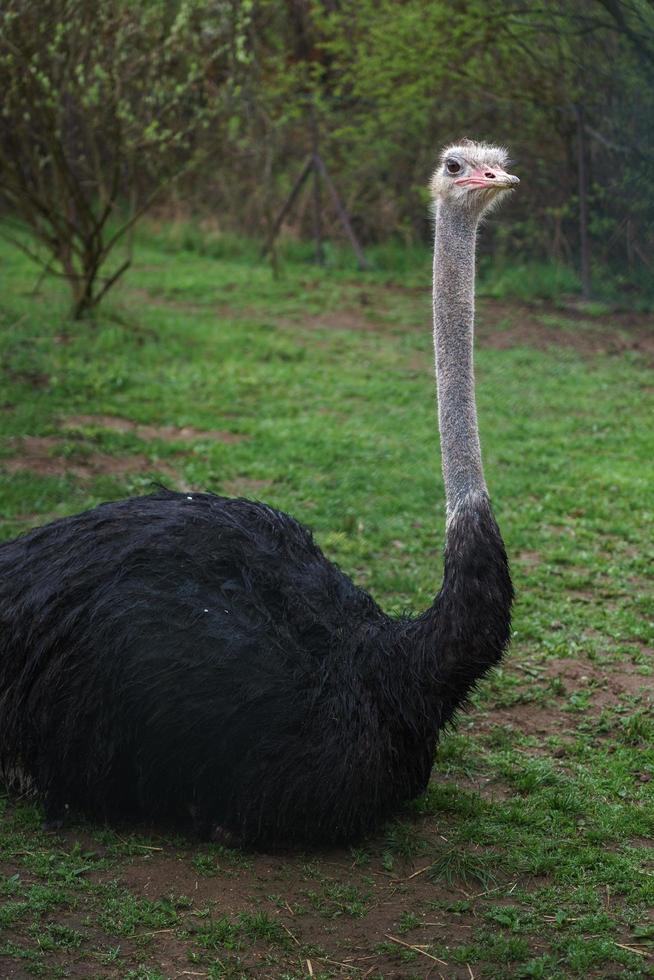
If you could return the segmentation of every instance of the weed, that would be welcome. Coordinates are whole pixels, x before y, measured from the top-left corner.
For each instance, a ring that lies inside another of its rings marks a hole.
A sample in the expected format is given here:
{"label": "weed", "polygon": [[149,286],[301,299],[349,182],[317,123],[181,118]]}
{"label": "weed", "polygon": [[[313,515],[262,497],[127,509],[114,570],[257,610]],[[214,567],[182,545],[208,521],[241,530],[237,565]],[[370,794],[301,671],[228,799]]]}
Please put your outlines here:
{"label": "weed", "polygon": [[391,853],[404,858],[410,858],[424,851],[427,845],[416,827],[405,821],[397,820],[387,826],[384,831],[385,845]]}
{"label": "weed", "polygon": [[151,900],[137,897],[128,891],[117,886],[109,886],[99,916],[100,925],[111,935],[133,936],[140,929],[162,929],[174,926],[178,921],[178,913],[174,902],[168,899]]}
{"label": "weed", "polygon": [[480,886],[486,890],[496,879],[491,869],[492,857],[485,852],[476,853],[460,848],[448,848],[431,865],[428,874],[434,880],[443,880],[449,884],[460,882],[467,886],[471,885]]}
{"label": "weed", "polygon": [[325,880],[322,884],[321,894],[314,891],[307,892],[307,896],[314,907],[323,915],[330,918],[334,918],[344,915],[357,918],[366,915],[368,896],[362,893],[357,886]]}
{"label": "weed", "polygon": [[405,911],[400,918],[398,926],[398,931],[402,934],[409,932],[421,926],[422,922],[421,917],[410,911]]}

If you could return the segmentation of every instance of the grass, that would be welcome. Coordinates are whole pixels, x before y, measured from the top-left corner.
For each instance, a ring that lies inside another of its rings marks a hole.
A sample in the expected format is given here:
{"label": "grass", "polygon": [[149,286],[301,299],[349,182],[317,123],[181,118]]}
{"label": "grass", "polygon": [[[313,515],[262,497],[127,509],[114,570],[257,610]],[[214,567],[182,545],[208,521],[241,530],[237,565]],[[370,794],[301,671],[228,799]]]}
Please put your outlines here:
{"label": "grass", "polygon": [[[504,667],[478,690],[471,710],[442,742],[429,790],[375,837],[346,852],[259,855],[171,836],[160,828],[74,827],[58,835],[42,832],[40,810],[28,801],[0,800],[0,975],[131,977],[140,980],[181,976],[282,978],[398,975],[496,978],[643,977],[654,975],[653,613],[651,595],[654,451],[650,365],[638,351],[588,354],[585,338],[597,330],[620,337],[625,328],[597,308],[575,319],[557,310],[555,292],[524,333],[503,293],[500,318],[492,297],[480,303],[479,412],[487,476],[512,560],[518,595],[512,651]],[[206,248],[163,235],[142,237],[134,269],[94,322],[74,324],[66,319],[67,296],[56,282],[31,295],[35,271],[6,246],[0,253],[5,290],[0,305],[0,533],[5,537],[108,498],[146,491],[152,480],[263,498],[310,523],[326,552],[391,611],[420,610],[430,601],[441,574],[443,492],[439,471],[431,370],[428,275],[358,274],[347,268],[320,269],[286,260],[277,279],[246,249]]]}
{"label": "grass", "polygon": [[[493,253],[489,247],[489,235],[481,238],[478,266],[479,275],[478,290],[480,294],[502,300],[506,299],[538,304],[545,301],[567,309],[572,303],[590,319],[604,314],[615,308],[651,312],[654,305],[651,276],[646,266],[620,270],[598,265],[591,269],[592,300],[582,301],[580,276],[577,268],[569,262],[531,258],[519,262],[507,255],[498,261],[497,250]],[[224,261],[237,260],[257,264],[261,253],[261,241],[224,231],[208,222],[177,219],[169,222],[143,222],[139,230],[140,241],[177,255],[180,251]],[[418,287],[428,281],[431,274],[432,251],[428,244],[410,244],[396,238],[366,246],[365,253],[369,268],[365,276],[368,281],[389,282]],[[282,275],[295,265],[314,262],[315,246],[313,242],[281,237],[278,241],[275,254],[275,268]],[[325,266],[331,275],[357,275],[357,258],[350,246],[326,241],[323,248]],[[424,231],[430,233],[427,221]]]}

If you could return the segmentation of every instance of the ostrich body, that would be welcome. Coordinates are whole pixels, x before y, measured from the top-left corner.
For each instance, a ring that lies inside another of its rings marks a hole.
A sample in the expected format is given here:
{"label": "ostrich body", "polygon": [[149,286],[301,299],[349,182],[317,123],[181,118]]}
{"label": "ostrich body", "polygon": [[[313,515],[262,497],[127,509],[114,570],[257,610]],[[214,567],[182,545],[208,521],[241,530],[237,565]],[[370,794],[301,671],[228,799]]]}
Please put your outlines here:
{"label": "ostrich body", "polygon": [[204,834],[219,829],[239,841],[260,844],[346,842],[367,833],[398,804],[421,793],[427,785],[438,735],[479,679],[500,660],[509,640],[512,588],[504,546],[487,497],[477,432],[472,364],[475,236],[480,215],[517,179],[505,173],[503,150],[466,142],[445,150],[431,184],[435,200],[434,325],[439,415],[447,509],[444,581],[430,608],[416,618],[392,618],[323,555],[308,530],[288,516],[261,503],[200,493],[183,494],[166,491],[106,504],[37,529],[0,546],[0,763],[6,778],[29,783],[44,801],[47,822],[56,827],[67,808],[104,820],[143,817],[193,821]]}

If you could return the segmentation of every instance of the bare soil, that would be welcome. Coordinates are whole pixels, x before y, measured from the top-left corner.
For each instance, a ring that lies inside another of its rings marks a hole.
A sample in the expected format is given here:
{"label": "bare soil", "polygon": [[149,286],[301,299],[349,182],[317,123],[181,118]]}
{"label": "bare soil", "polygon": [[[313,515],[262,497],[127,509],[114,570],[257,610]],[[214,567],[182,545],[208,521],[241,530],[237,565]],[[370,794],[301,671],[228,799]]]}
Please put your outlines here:
{"label": "bare soil", "polygon": [[43,476],[66,477],[82,480],[90,480],[102,475],[121,477],[129,474],[157,472],[171,480],[177,482],[179,474],[165,462],[159,461],[154,466],[144,454],[136,454],[125,457],[119,457],[101,452],[68,455],[63,453],[63,440],[56,437],[25,436],[9,440],[9,445],[17,450],[16,454],[2,460],[2,466],[9,473],[27,471]]}
{"label": "bare soil", "polygon": [[[614,708],[630,697],[640,698],[643,710],[654,710],[654,677],[642,673],[638,665],[626,660],[618,664],[582,656],[574,658],[548,658],[539,663],[524,665],[509,659],[507,672],[517,675],[520,681],[516,690],[516,698],[524,697],[508,707],[494,705],[488,710],[475,709],[474,727],[477,732],[498,726],[506,730],[515,730],[523,735],[543,737],[555,734],[565,738],[574,738],[579,716],[567,701],[568,695],[578,692],[589,692],[589,704],[584,709],[584,717],[599,716],[604,708]],[[531,689],[535,683],[542,690],[543,681],[556,681],[556,687],[545,703],[535,702],[531,696]]]}
{"label": "bare soil", "polygon": [[477,337],[482,346],[504,349],[516,346],[528,346],[543,350],[555,347],[568,347],[583,355],[609,354],[615,355],[630,351],[638,352],[650,362],[654,362],[654,322],[650,315],[619,312],[593,317],[571,308],[562,309],[548,305],[522,306],[487,299],[480,301],[477,318]]}
{"label": "bare soil", "polygon": [[132,433],[144,441],[159,440],[170,443],[180,442],[184,443],[209,440],[229,444],[240,442],[247,437],[243,435],[223,430],[201,430],[191,426],[178,427],[170,425],[159,425],[138,423],[126,418],[108,415],[72,415],[65,419],[62,426],[65,429],[94,428],[111,430],[123,433]]}
{"label": "bare soil", "polygon": [[[646,358],[648,363],[654,363],[654,320],[650,314],[615,312],[591,317],[573,306],[561,308],[552,304],[518,305],[482,297],[477,304],[476,327],[477,343],[482,347],[501,349],[523,346],[544,350],[564,347],[586,356],[607,354],[616,355],[632,350]],[[429,305],[425,302],[425,323],[408,322],[404,323],[389,320],[384,314],[388,293],[398,290],[390,287],[376,287],[365,293],[360,308],[341,309],[294,319],[277,318],[278,325],[309,331],[316,330],[397,333],[429,328]]]}
{"label": "bare soil", "polygon": [[223,487],[226,495],[236,497],[248,497],[258,501],[273,484],[273,480],[263,479],[258,479],[246,477],[238,477],[231,480],[223,482]]}
{"label": "bare soil", "polygon": [[[277,980],[298,956],[295,949],[313,947],[316,951],[301,959],[305,977],[331,969],[330,976],[383,977],[387,980],[418,977],[455,979],[474,976],[468,966],[433,957],[424,948],[436,942],[456,948],[467,943],[486,906],[493,903],[493,888],[444,886],[429,877],[430,862],[424,858],[401,862],[392,872],[380,871],[381,845],[370,847],[368,866],[358,868],[350,851],[336,850],[308,855],[289,852],[272,855],[249,853],[247,867],[237,869],[217,861],[214,876],[197,874],[192,863],[207,847],[190,843],[176,848],[164,842],[160,851],[147,849],[124,864],[120,872],[92,873],[93,884],[116,883],[138,898],[153,900],[184,897],[190,901],[188,909],[180,914],[185,938],[179,936],[180,927],[138,932],[137,936],[119,939],[121,963],[89,969],[88,952],[76,962],[74,949],[60,958],[69,978],[124,978],[124,962],[135,963],[146,949],[149,968],[159,970],[165,978],[208,975],[206,965],[189,966],[189,943],[210,919],[236,919],[239,913],[265,911],[289,939],[277,965],[269,963],[270,946],[257,940],[246,941],[239,953],[245,973],[232,975]],[[102,853],[95,839],[74,828],[58,834],[66,851],[78,843],[84,852]],[[354,884],[366,904],[364,917],[352,914],[334,894]],[[57,924],[86,931],[86,918],[91,910],[83,903],[65,916],[57,916]],[[15,962],[2,958],[3,978],[18,980],[32,975]],[[398,927],[403,913],[409,909],[422,922],[407,935]],[[474,910],[446,913],[435,906],[439,903],[474,902]],[[420,829],[429,837],[439,836],[438,821],[424,820]],[[411,947],[417,956],[413,963],[400,961],[395,952]],[[207,951],[209,960],[226,957],[220,948]],[[106,937],[98,933],[98,946],[106,945]],[[0,868],[2,874],[14,874],[12,867]],[[57,960],[48,958],[51,969]]]}
{"label": "bare soil", "polygon": [[[99,451],[88,452],[81,443],[78,452],[60,437],[27,435],[7,440],[15,454],[3,459],[2,466],[9,473],[27,471],[43,476],[68,477],[84,481],[103,475],[121,477],[131,474],[156,472],[176,486],[179,482],[179,474],[171,465],[158,459],[155,465],[143,454],[138,453],[127,456],[117,456]],[[66,418],[61,425],[62,430],[72,433],[80,429],[94,428],[134,434],[143,441],[160,440],[169,443],[191,444],[201,441],[221,442],[227,444],[237,443],[248,437],[241,434],[220,430],[201,430],[191,426],[180,427],[138,423],[126,418],[107,415],[74,415]],[[267,481],[261,481],[260,487],[268,486]],[[248,487],[244,485],[243,493],[248,493]]]}

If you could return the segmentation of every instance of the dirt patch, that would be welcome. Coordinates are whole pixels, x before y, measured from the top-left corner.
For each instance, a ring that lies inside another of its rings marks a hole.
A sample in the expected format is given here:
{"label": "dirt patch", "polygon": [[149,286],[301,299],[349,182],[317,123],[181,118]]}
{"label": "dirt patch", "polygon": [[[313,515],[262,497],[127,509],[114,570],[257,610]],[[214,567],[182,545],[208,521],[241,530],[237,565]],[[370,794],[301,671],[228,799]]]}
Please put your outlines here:
{"label": "dirt patch", "polygon": [[43,389],[48,387],[50,380],[50,375],[46,373],[26,370],[24,371],[14,371],[8,370],[8,376],[15,382],[29,386],[35,389]]}
{"label": "dirt patch", "polygon": [[[134,895],[152,900],[170,896],[172,880],[175,894],[188,896],[194,902],[183,925],[192,936],[223,916],[237,922],[239,914],[265,913],[281,931],[287,947],[278,951],[285,965],[305,947],[315,973],[325,970],[339,976],[371,974],[388,978],[424,977],[438,963],[424,951],[435,943],[455,947],[469,941],[475,924],[472,914],[452,917],[434,908],[435,902],[456,900],[457,888],[443,888],[426,874],[431,860],[402,861],[394,873],[382,870],[379,853],[372,854],[365,869],[357,869],[350,851],[334,850],[307,858],[296,853],[249,855],[248,868],[230,869],[228,864],[209,877],[197,874],[192,863],[205,848],[184,849],[173,855],[166,851],[135,859],[123,869],[119,881]],[[176,976],[188,961],[188,944],[166,929],[157,938],[154,960],[165,976]],[[239,952],[254,975],[272,979],[285,971],[281,962],[275,968],[255,941]],[[407,906],[413,910],[417,924],[410,936],[403,934],[400,923]],[[445,960],[439,964],[449,978],[470,977],[469,971]],[[415,961],[410,963],[399,958],[409,945],[415,948]],[[210,912],[207,917],[197,918],[199,908]],[[308,965],[302,962],[303,971],[309,973]]]}
{"label": "dirt patch", "polygon": [[126,418],[108,415],[74,415],[66,418],[62,424],[63,429],[96,428],[110,430],[122,433],[131,433],[145,441],[158,440],[166,442],[190,442],[202,440],[208,440],[229,444],[241,442],[247,438],[245,435],[223,430],[201,430],[192,426],[178,427],[170,425],[159,425],[138,423]]}
{"label": "dirt patch", "polygon": [[[574,710],[564,710],[573,695],[583,700],[583,713],[586,718],[599,716],[604,708],[614,708],[627,698],[642,699],[644,709],[654,705],[654,688],[651,677],[638,673],[638,666],[629,662],[605,664],[602,660],[552,658],[534,666],[508,665],[508,672],[519,672],[521,682],[515,694],[515,702],[506,706],[499,704],[487,710],[475,710],[475,731],[481,731],[500,726],[507,730],[514,730],[526,736],[546,737],[554,733],[565,739],[575,737],[580,715]],[[533,700],[531,689],[535,686],[542,691],[543,682],[551,682],[551,694],[545,702]],[[549,751],[545,745],[543,751]]]}
{"label": "dirt patch", "polygon": [[616,355],[631,351],[639,353],[650,363],[654,363],[654,319],[650,316],[636,314],[616,313],[590,319],[581,312],[543,305],[536,307],[504,303],[487,299],[479,302],[476,329],[479,346],[502,349],[525,345],[545,351],[553,347],[571,348],[583,355]]}
{"label": "dirt patch", "polygon": [[127,457],[118,457],[100,452],[94,452],[82,455],[65,455],[62,450],[63,440],[56,437],[46,437],[27,436],[9,440],[10,445],[18,450],[17,454],[1,460],[0,464],[9,473],[25,471],[44,476],[71,477],[82,480],[91,480],[102,475],[121,477],[136,473],[158,473],[165,476],[172,481],[178,482],[178,474],[172,467],[160,460],[154,465],[144,454],[138,454]]}
{"label": "dirt patch", "polygon": [[514,731],[524,736],[549,736],[555,728],[557,734],[564,737],[572,734],[574,726],[574,718],[561,712],[557,707],[543,706],[526,699],[508,706],[498,706],[489,711],[475,712],[474,732],[479,732],[500,727],[507,732]]}
{"label": "dirt patch", "polygon": [[402,331],[407,329],[396,324],[387,323],[372,316],[367,316],[356,310],[340,309],[319,314],[304,315],[300,318],[277,321],[279,325],[310,330],[367,332],[385,332]]}
{"label": "dirt patch", "polygon": [[[547,302],[532,305],[501,301],[482,297],[477,304],[476,333],[479,346],[502,349],[523,345],[545,350],[555,347],[571,348],[583,355],[618,355],[628,351],[638,352],[649,363],[654,363],[654,316],[632,312],[617,312],[591,317],[572,303],[563,308]],[[294,317],[267,317],[278,327],[301,331],[403,333],[430,330],[429,307],[425,287],[405,287],[398,284],[372,286],[359,295],[359,306],[340,308],[317,314]],[[260,318],[262,310],[248,307],[237,308],[224,304],[200,304],[152,295],[146,290],[136,290],[135,294],[151,305],[214,315],[219,318],[239,319]],[[398,292],[416,296],[416,309],[407,311],[407,320],[389,320],[386,315],[389,296]],[[311,283],[304,283],[302,288],[310,288]],[[422,370],[417,364],[412,370]],[[424,317],[419,313],[424,307]]]}
{"label": "dirt patch", "polygon": [[[504,349],[523,345],[545,351],[555,347],[570,348],[583,355],[619,355],[631,350],[643,356],[648,363],[654,363],[654,321],[652,316],[620,313],[590,318],[577,311],[564,310],[548,305],[531,306],[505,303],[488,299],[480,299],[475,323],[477,340],[480,347]],[[277,320],[279,326],[302,330],[312,330],[399,333],[429,329],[429,315],[426,309],[424,322],[412,317],[405,322],[389,321],[375,312],[384,310],[384,295],[389,289],[381,288],[373,293],[365,313],[355,309],[343,309],[301,318]],[[409,370],[420,371],[425,367],[420,359],[414,358]]]}
{"label": "dirt patch", "polygon": [[628,662],[617,664],[606,664],[600,661],[594,660],[552,659],[543,664],[543,673],[545,677],[557,677],[570,684],[572,688],[590,687],[599,694],[603,693],[605,702],[618,700],[625,695],[632,696],[645,695],[649,701],[654,699],[654,688],[651,677],[638,673],[638,666]]}
{"label": "dirt patch", "polygon": [[[436,856],[450,845],[437,834],[438,818],[428,818],[419,825],[436,843],[415,860],[396,858],[393,870],[383,868],[384,838],[371,842],[364,859],[357,859],[351,850],[334,849],[304,854],[293,850],[276,854],[225,852],[188,840],[171,841],[147,834],[151,844],[107,869],[83,872],[90,887],[74,910],[60,909],[41,918],[41,932],[46,932],[50,923],[78,930],[84,938],[80,950],[51,950],[48,967],[63,965],[71,977],[125,977],[128,967],[146,958],[150,969],[158,969],[165,977],[208,976],[211,964],[217,961],[234,968],[233,975],[275,980],[282,975],[304,976],[324,972],[330,976],[383,976],[386,980],[440,975],[428,971],[437,965],[450,980],[471,976],[467,969],[442,953],[440,965],[427,951],[432,944],[453,949],[470,941],[481,907],[494,896],[487,898],[481,885],[465,888],[432,879],[428,872]],[[93,890],[106,885],[127,890],[134,901],[162,901],[177,908],[178,918],[172,927],[154,928],[136,922],[130,934],[102,930],[92,923],[98,918],[101,894]],[[105,858],[107,849],[83,829],[73,827],[55,835],[63,854],[77,847],[91,862]],[[19,864],[4,863],[0,870],[8,877],[18,872],[23,884],[37,884],[39,879]],[[212,928],[228,923],[236,928],[226,945],[206,939]],[[16,961],[0,958],[0,975],[16,978],[29,976]],[[38,938],[21,930],[4,937],[36,951]],[[88,958],[120,945],[117,963],[104,959],[101,972]],[[477,907],[452,915],[439,906],[470,899]],[[267,934],[240,929],[244,917],[258,918]],[[403,919],[409,909],[414,919],[408,935]],[[404,959],[408,947],[414,947],[414,961]],[[189,952],[193,950],[195,966],[189,967]]]}
{"label": "dirt patch", "polygon": [[246,497],[257,500],[261,498],[262,493],[269,489],[273,484],[273,480],[263,479],[257,479],[245,477],[238,477],[232,480],[226,481],[221,485],[226,495],[234,497]]}
{"label": "dirt patch", "polygon": [[523,550],[513,559],[526,568],[532,568],[538,566],[542,561],[541,555],[536,551]]}

